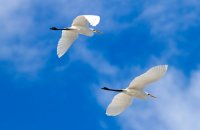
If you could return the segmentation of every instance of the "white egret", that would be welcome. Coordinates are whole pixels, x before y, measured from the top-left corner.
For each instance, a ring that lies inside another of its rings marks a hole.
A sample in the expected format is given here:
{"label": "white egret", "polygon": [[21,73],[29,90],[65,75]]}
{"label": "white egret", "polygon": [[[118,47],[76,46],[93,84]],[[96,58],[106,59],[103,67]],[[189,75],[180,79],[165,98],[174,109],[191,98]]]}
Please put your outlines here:
{"label": "white egret", "polygon": [[156,97],[144,91],[145,86],[160,79],[165,73],[167,71],[168,65],[161,65],[153,67],[143,74],[133,79],[129,85],[128,88],[124,89],[111,89],[106,87],[102,88],[102,89],[110,91],[121,92],[115,96],[114,97],[112,101],[109,105],[106,111],[106,114],[109,116],[115,116],[119,114],[125,110],[132,102],[132,99],[135,98],[145,99],[149,96],[153,98],[157,98]]}
{"label": "white egret", "polygon": [[71,45],[75,40],[78,36],[78,34],[80,34],[88,36],[93,36],[94,33],[101,33],[101,32],[95,29],[89,27],[89,25],[96,26],[100,21],[100,17],[96,15],[79,15],[81,16],[77,16],[73,21],[71,27],[65,28],[59,28],[53,27],[49,29],[54,30],[62,30],[62,35],[58,43],[57,48],[57,54],[59,58],[65,54]]}

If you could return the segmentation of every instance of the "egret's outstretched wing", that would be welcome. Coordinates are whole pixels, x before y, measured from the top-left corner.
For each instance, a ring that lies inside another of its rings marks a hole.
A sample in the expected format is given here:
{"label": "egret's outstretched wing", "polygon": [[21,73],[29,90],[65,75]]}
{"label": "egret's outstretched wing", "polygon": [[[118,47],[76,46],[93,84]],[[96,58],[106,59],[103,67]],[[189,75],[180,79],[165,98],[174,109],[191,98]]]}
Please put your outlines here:
{"label": "egret's outstretched wing", "polygon": [[153,67],[143,74],[137,77],[130,82],[132,83],[130,83],[128,88],[132,89],[131,88],[143,89],[145,86],[146,85],[153,82],[159,80],[163,75],[164,77],[165,72],[167,71],[168,65],[161,65]]}
{"label": "egret's outstretched wing", "polygon": [[77,16],[73,21],[72,26],[89,26],[89,24],[93,26],[96,26],[100,21],[100,17],[96,15],[79,15],[81,16]]}
{"label": "egret's outstretched wing", "polygon": [[70,31],[71,30],[67,31],[69,30],[63,30],[62,33],[62,35],[58,43],[57,50],[57,54],[59,58],[64,55],[71,45],[75,40],[78,36],[78,33]]}
{"label": "egret's outstretched wing", "polygon": [[132,101],[132,97],[124,93],[120,93],[118,94],[114,97],[112,101],[109,105],[106,111],[106,114],[109,116],[115,116],[119,114],[125,110],[131,103]]}

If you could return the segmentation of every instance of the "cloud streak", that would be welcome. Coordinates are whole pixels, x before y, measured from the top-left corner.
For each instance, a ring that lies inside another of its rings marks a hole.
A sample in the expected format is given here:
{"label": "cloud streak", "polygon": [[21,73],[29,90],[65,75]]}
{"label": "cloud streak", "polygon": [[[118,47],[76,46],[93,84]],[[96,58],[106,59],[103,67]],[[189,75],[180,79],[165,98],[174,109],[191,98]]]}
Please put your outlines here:
{"label": "cloud streak", "polygon": [[151,29],[152,34],[159,36],[168,38],[171,37],[175,38],[174,37],[178,32],[185,31],[192,27],[197,26],[200,20],[199,16],[200,12],[199,8],[200,2],[196,0],[191,1],[185,0],[181,1],[175,0],[170,0],[168,1],[158,1],[155,3],[151,3],[147,2],[145,5],[144,9],[140,16],[137,18],[141,20],[149,22]]}
{"label": "cloud streak", "polygon": [[97,52],[93,50],[89,50],[84,43],[82,44],[80,44],[73,49],[76,49],[72,52],[74,52],[72,58],[74,60],[80,60],[91,66],[94,70],[101,74],[105,75],[110,76],[116,75],[118,72],[118,68],[115,66],[109,63],[102,55]]}
{"label": "cloud streak", "polygon": [[[200,111],[198,109],[200,105],[198,102],[200,99],[199,93],[200,89],[200,83],[198,79],[200,78],[200,70],[195,70],[189,78],[184,75],[184,73],[177,69],[170,66],[166,76],[161,80],[147,87],[147,91],[156,95],[159,98],[155,100],[149,99],[147,101],[139,100],[135,99],[130,107],[123,113],[117,117],[120,125],[121,123],[122,130],[132,130],[130,129],[144,130],[149,128],[154,129],[158,129],[162,130],[167,129],[177,129],[186,130],[191,129],[196,130],[200,129],[200,126],[198,122],[198,119],[200,115]],[[107,95],[101,96],[99,95],[98,99],[105,108],[108,103],[108,99],[111,100],[112,96]]]}
{"label": "cloud streak", "polygon": [[[1,22],[2,30],[3,34],[0,37],[1,41],[0,48],[0,61],[5,64],[9,63],[8,69],[9,68],[13,68],[8,70],[27,74],[34,74],[38,72],[44,65],[48,58],[47,54],[51,51],[50,47],[48,47],[44,46],[47,41],[43,41],[36,36],[37,32],[36,32],[34,28],[35,22],[34,18],[31,13],[33,9],[32,7],[31,9],[31,2],[22,0],[10,1],[9,0],[5,2],[1,2],[2,7],[0,10],[0,17],[2,18]],[[34,38],[35,35],[36,37]]]}
{"label": "cloud streak", "polygon": [[[47,36],[47,32],[38,28],[48,29],[47,23],[52,24],[56,24],[65,26],[71,24],[72,19],[81,14],[96,14],[102,16],[102,20],[99,26],[100,28],[104,28],[104,31],[113,31],[113,29],[117,29],[124,28],[123,23],[119,22],[113,13],[117,11],[119,8],[123,8],[125,6],[131,6],[128,4],[117,0],[118,4],[113,8],[108,8],[108,2],[99,1],[87,2],[81,0],[73,1],[69,1],[66,5],[66,1],[60,0],[56,2],[47,2],[41,3],[41,1],[29,1],[21,0],[11,1],[9,0],[5,2],[1,1],[2,6],[0,10],[1,24],[0,24],[2,32],[5,32],[0,37],[2,44],[0,44],[0,60],[6,63],[11,63],[17,72],[27,73],[36,73],[44,67],[46,63],[46,61],[44,57],[48,57],[48,53],[52,51],[51,47],[45,47],[45,43],[49,43],[49,40],[40,40]],[[51,14],[52,19],[48,19],[45,23],[46,27],[40,20],[35,19],[35,15],[47,17],[42,14],[48,15],[48,10],[44,9],[47,5],[50,10],[51,8],[52,16]],[[106,63],[105,64],[100,62],[95,65],[95,61],[89,62],[94,69],[97,66],[104,66],[100,71],[111,70],[107,73],[115,73],[116,70],[113,70],[109,68],[110,65]],[[89,57],[92,58],[90,55],[85,53],[90,53],[90,50],[87,51],[79,53],[84,53],[85,62],[86,60],[87,62]],[[94,59],[98,62],[104,59],[91,49],[91,54],[96,53],[97,59]],[[130,10],[123,9],[125,10],[120,12],[118,17],[130,12]],[[41,10],[40,14],[35,13],[38,8],[42,9]],[[34,66],[29,67],[31,63]],[[67,24],[66,21],[70,21]],[[68,11],[71,9],[72,11]],[[90,8],[87,7],[90,6]],[[53,47],[56,48],[56,46]]]}

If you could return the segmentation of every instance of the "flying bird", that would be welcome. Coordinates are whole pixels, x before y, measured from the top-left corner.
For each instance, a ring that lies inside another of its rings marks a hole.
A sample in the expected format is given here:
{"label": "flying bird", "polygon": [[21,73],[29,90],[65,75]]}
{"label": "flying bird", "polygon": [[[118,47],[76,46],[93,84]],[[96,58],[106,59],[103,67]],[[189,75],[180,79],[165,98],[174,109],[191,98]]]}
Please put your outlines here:
{"label": "flying bird", "polygon": [[158,80],[162,77],[163,77],[167,70],[168,66],[169,65],[161,65],[153,67],[143,74],[133,79],[129,85],[128,88],[124,89],[112,89],[105,87],[101,88],[105,90],[118,92],[120,93],[115,96],[114,97],[112,101],[107,108],[106,113],[109,116],[115,116],[121,113],[132,103],[132,99],[135,98],[145,99],[149,96],[153,98],[157,98],[154,96],[144,91],[144,89],[146,86],[147,85]]}
{"label": "flying bird", "polygon": [[95,32],[96,33],[101,33],[101,32],[95,29],[89,27],[89,25],[96,26],[100,21],[100,17],[96,15],[79,15],[81,16],[77,16],[73,21],[71,27],[63,28],[52,27],[49,29],[54,30],[62,30],[62,35],[58,43],[57,48],[57,54],[59,58],[63,56],[67,51],[73,42],[77,39],[79,33],[80,34],[88,36],[93,36]]}

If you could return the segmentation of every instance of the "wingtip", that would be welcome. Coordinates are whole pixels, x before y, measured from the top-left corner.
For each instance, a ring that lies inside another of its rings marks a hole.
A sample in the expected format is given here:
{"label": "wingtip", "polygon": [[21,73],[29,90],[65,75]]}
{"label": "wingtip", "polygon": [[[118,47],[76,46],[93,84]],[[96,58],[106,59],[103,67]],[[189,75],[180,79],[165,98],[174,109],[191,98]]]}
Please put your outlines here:
{"label": "wingtip", "polygon": [[107,116],[112,116],[110,114],[106,113]]}
{"label": "wingtip", "polygon": [[60,58],[65,54],[60,53],[57,48],[57,54],[58,58]]}
{"label": "wingtip", "polygon": [[100,22],[100,16],[96,15],[93,16],[96,17],[95,22],[90,25],[94,26],[97,26]]}
{"label": "wingtip", "polygon": [[113,112],[108,109],[110,108],[107,108],[105,114],[108,116],[116,116],[120,114],[121,113],[113,113]]}
{"label": "wingtip", "polygon": [[106,115],[109,116],[116,116],[114,115],[110,114],[106,112]]}
{"label": "wingtip", "polygon": [[57,54],[58,58],[61,58],[62,56],[63,55]]}
{"label": "wingtip", "polygon": [[168,65],[164,65],[166,70],[168,69]]}

